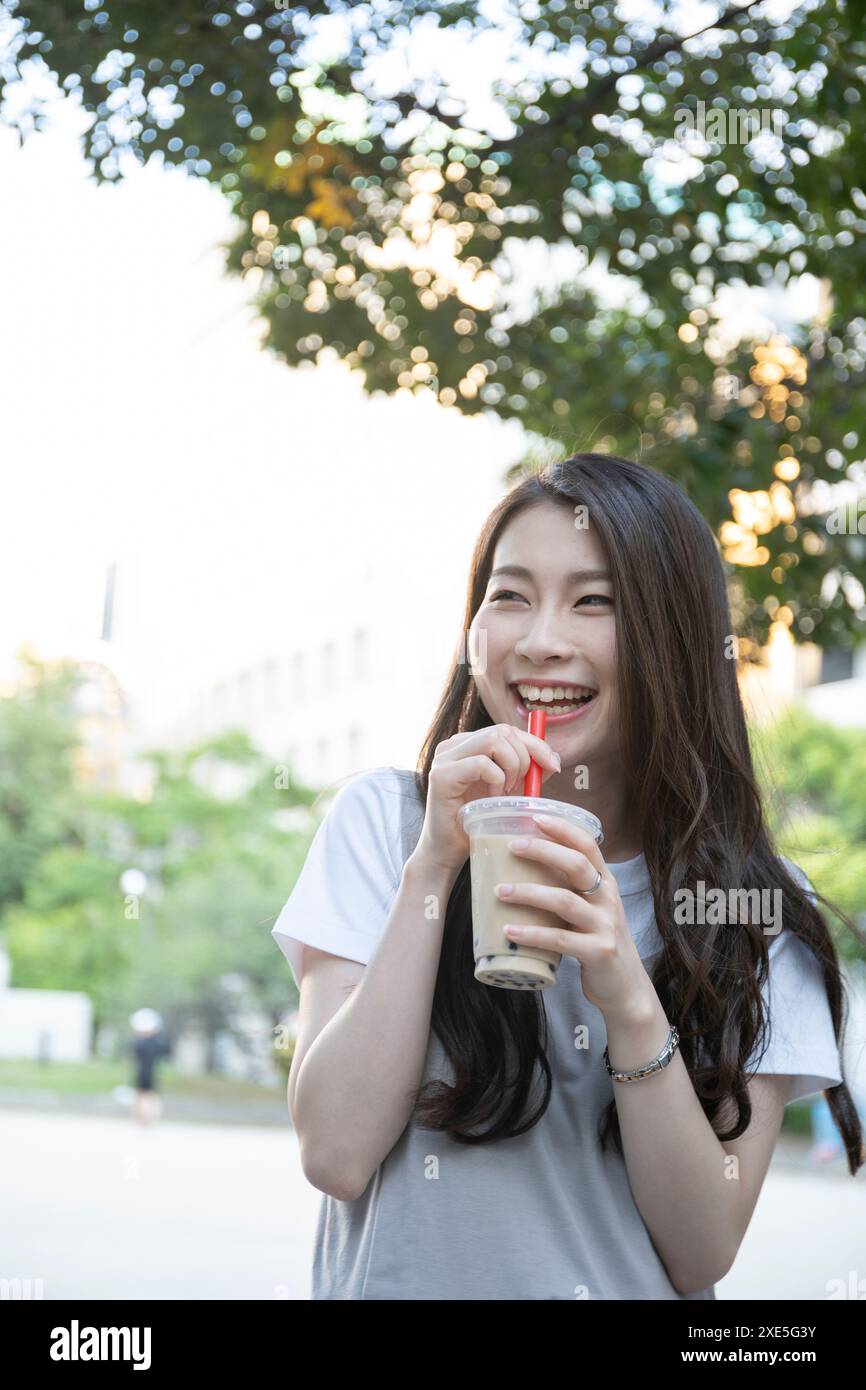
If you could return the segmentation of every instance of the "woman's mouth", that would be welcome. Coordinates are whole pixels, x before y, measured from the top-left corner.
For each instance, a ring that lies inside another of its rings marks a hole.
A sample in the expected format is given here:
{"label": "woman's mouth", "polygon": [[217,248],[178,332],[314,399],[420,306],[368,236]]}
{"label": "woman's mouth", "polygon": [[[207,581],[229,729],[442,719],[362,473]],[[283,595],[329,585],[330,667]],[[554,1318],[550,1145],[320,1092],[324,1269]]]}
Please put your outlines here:
{"label": "woman's mouth", "polygon": [[532,709],[545,709],[549,722],[558,724],[569,722],[581,716],[590,708],[598,692],[588,687],[573,685],[537,687],[522,682],[508,686],[516,709],[521,721],[525,724]]}

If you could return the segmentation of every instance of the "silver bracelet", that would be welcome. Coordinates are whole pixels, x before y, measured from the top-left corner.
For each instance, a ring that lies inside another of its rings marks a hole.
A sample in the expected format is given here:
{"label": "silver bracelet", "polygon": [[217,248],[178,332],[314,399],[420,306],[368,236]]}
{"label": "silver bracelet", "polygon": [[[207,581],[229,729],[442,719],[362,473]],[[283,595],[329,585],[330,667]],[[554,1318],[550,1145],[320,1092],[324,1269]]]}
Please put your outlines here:
{"label": "silver bracelet", "polygon": [[605,1067],[616,1082],[627,1082],[641,1079],[668,1066],[679,1043],[679,1034],[676,1026],[672,1024],[666,1043],[658,1055],[649,1063],[645,1066],[631,1071],[619,1071],[613,1068],[610,1062],[608,1047],[605,1047],[603,1056]]}

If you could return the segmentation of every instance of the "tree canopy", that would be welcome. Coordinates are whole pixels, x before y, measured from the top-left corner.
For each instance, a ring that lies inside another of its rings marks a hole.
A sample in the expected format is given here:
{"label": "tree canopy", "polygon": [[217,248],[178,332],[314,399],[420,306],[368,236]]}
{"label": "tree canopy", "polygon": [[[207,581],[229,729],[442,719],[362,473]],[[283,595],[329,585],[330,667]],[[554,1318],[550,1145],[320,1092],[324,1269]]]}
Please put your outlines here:
{"label": "tree canopy", "polygon": [[[49,69],[94,118],[84,140],[96,179],[117,180],[134,160],[160,159],[216,183],[238,216],[227,262],[258,294],[270,348],[292,367],[310,367],[329,350],[360,374],[368,392],[432,393],[443,407],[521,421],[538,456],[590,447],[639,457],[679,481],[720,535],[739,631],[760,643],[774,620],[820,645],[847,644],[863,630],[866,514],[848,513],[840,526],[833,483],[862,484],[866,413],[866,219],[864,106],[866,0],[770,0],[690,5],[501,0],[498,5],[404,0],[156,4],[29,0],[25,10],[9,5],[3,118],[25,136],[45,120],[45,96],[37,84],[10,90],[34,66]],[[507,60],[492,83],[487,107],[465,99],[466,74],[494,31],[508,33]],[[764,290],[767,323],[737,328],[729,309],[748,288]],[[454,66],[441,62],[442,39],[451,37]],[[468,55],[458,82],[457,41]],[[425,34],[434,54],[424,65]]]}

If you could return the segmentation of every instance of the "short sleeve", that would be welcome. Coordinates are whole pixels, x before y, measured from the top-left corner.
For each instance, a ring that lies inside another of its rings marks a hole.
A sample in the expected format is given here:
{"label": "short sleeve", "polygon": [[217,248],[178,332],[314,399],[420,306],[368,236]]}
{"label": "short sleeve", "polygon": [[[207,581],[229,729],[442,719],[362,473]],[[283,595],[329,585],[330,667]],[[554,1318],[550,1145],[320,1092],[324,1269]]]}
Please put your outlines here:
{"label": "short sleeve", "polygon": [[314,835],[299,877],[271,932],[291,968],[296,985],[300,986],[304,943],[366,965],[385,927],[402,873],[399,814],[402,799],[394,770],[385,768],[362,774],[340,788]]}
{"label": "short sleeve", "polygon": [[[768,976],[763,985],[763,996],[769,1019],[766,1051],[755,1068],[760,1049],[755,1049],[747,1067],[748,1073],[792,1074],[792,1081],[787,1103],[820,1093],[842,1082],[840,1055],[820,964],[811,947],[784,927],[769,947]],[[814,899],[814,890],[802,870],[785,859],[785,866]]]}

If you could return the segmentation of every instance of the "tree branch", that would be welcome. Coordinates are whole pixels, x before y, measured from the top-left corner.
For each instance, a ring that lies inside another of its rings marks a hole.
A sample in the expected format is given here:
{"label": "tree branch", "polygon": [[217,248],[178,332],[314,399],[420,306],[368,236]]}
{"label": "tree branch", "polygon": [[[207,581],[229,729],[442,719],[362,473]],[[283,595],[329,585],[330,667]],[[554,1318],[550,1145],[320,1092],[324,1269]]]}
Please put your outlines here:
{"label": "tree branch", "polygon": [[[646,67],[709,30],[723,28],[739,16],[745,14],[764,0],[749,0],[745,5],[731,4],[725,12],[695,32],[677,37],[666,35],[647,47],[628,74]],[[566,120],[597,109],[598,102],[612,90],[622,74],[612,73],[593,85],[586,97],[576,105],[562,107],[554,118],[541,128],[547,132],[558,127]],[[398,107],[404,119],[418,110],[425,111],[450,128],[457,118],[445,116],[435,104],[424,108],[411,93],[400,93],[386,98]],[[514,136],[495,140],[496,149],[507,148],[523,138],[523,131]]]}

